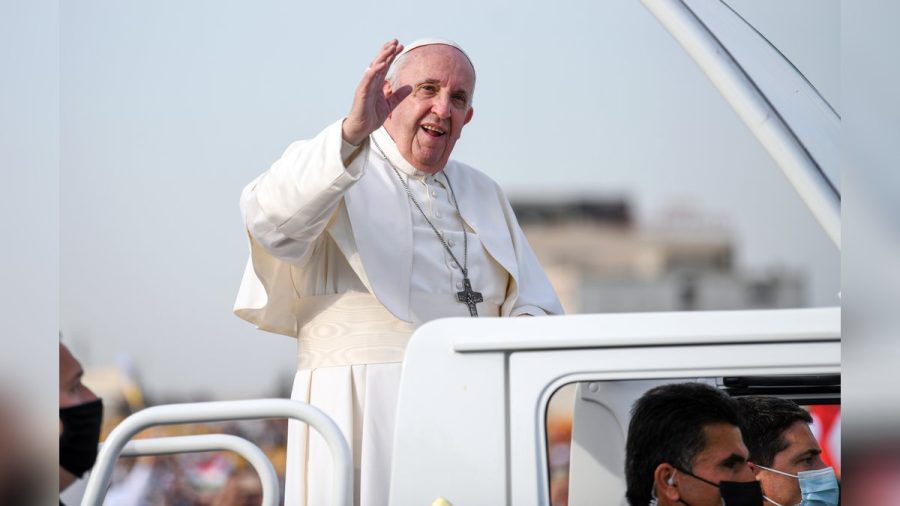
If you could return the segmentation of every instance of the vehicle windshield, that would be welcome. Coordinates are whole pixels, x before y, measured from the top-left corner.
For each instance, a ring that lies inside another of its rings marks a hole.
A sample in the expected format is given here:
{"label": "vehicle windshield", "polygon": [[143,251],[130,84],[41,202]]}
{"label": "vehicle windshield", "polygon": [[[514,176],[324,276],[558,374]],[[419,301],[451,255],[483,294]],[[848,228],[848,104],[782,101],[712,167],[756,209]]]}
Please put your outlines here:
{"label": "vehicle windshield", "polygon": [[[750,25],[792,64],[810,83],[830,106],[840,115],[840,91],[839,87],[840,75],[840,40],[839,36],[840,12],[840,3],[836,0],[782,2],[777,5],[781,15],[779,18],[763,15],[772,9],[774,4],[750,0],[722,0],[723,3]],[[816,17],[814,22],[809,20],[811,10],[815,11]],[[803,33],[801,37],[796,36],[798,31]]]}
{"label": "vehicle windshield", "polygon": [[[749,0],[719,0],[752,28],[791,65],[836,117],[840,119],[840,4],[838,0],[779,2],[777,6],[778,16],[771,15],[775,3]],[[839,195],[840,191],[840,176],[837,164],[826,164],[820,163],[820,167]]]}
{"label": "vehicle windshield", "polygon": [[839,477],[841,470],[841,435],[840,376],[828,375],[765,376],[689,378],[651,380],[589,381],[567,384],[558,389],[551,398],[546,411],[546,462],[549,480],[548,491],[551,505],[582,504],[625,505],[626,477],[626,441],[635,403],[639,397],[652,388],[671,383],[700,382],[720,389],[736,399],[748,397],[788,400],[796,404],[795,408],[805,410],[811,418],[810,433],[819,445],[818,466],[830,466]]}

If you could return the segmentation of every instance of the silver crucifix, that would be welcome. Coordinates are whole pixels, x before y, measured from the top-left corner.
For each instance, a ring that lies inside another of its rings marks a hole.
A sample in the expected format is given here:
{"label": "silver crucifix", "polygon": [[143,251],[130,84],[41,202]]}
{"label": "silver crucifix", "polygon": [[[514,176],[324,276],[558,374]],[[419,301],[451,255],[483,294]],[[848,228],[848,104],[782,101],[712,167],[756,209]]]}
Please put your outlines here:
{"label": "silver crucifix", "polygon": [[471,317],[476,317],[478,316],[476,304],[483,302],[483,298],[482,293],[473,291],[470,281],[467,277],[463,279],[464,285],[464,290],[457,293],[458,302],[468,305]]}

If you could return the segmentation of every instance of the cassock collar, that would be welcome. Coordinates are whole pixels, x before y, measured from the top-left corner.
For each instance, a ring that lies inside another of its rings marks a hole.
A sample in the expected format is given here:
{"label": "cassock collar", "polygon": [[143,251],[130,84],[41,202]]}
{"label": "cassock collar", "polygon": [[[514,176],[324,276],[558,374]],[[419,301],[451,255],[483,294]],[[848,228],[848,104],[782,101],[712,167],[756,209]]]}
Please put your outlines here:
{"label": "cassock collar", "polygon": [[[432,175],[426,172],[418,170],[405,159],[400,152],[395,143],[383,126],[372,133],[372,136],[393,165],[400,171],[411,177],[422,179]],[[377,154],[377,147],[375,149]]]}

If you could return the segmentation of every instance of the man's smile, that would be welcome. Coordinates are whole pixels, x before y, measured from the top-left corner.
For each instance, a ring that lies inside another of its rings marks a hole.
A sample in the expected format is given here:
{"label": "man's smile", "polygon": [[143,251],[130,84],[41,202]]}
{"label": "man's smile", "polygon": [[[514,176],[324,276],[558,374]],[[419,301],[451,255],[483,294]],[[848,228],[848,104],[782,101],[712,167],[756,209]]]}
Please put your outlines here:
{"label": "man's smile", "polygon": [[436,125],[430,124],[423,124],[420,128],[428,135],[432,137],[438,137],[442,136],[446,133],[444,129]]}

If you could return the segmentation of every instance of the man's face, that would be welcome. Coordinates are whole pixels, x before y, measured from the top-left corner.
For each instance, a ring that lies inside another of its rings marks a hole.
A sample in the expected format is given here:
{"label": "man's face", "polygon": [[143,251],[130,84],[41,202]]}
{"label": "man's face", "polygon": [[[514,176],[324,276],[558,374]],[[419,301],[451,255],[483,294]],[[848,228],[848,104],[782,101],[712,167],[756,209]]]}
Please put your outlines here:
{"label": "man's face", "polygon": [[[799,472],[821,469],[827,467],[821,457],[822,452],[819,445],[806,422],[799,420],[782,433],[783,441],[789,446],[776,454],[770,467],[779,471],[795,475]],[[758,477],[765,495],[781,505],[793,505],[801,502],[801,493],[798,479],[758,468]]]}
{"label": "man's face", "polygon": [[[472,119],[473,111],[470,105],[474,89],[475,75],[469,60],[457,49],[446,45],[429,45],[414,49],[407,54],[404,66],[399,69],[396,80],[398,88],[411,86],[411,93],[390,114],[384,124],[385,128],[397,145],[400,152],[408,162],[421,171],[434,173],[443,169],[461,133],[462,127]],[[385,93],[391,93],[391,84],[385,82]]]}
{"label": "man's face", "polygon": [[59,351],[59,405],[60,409],[90,402],[97,399],[94,393],[81,382],[83,371],[79,363],[64,345],[60,344]]}
{"label": "man's face", "polygon": [[[97,400],[96,395],[81,382],[83,371],[79,363],[64,345],[60,344],[59,349],[59,408],[61,409],[79,405]],[[59,466],[59,491],[63,490],[76,480],[76,476]],[[61,419],[59,425],[59,434],[62,435],[64,428]]]}
{"label": "man's face", "polygon": [[[747,461],[749,453],[743,442],[739,427],[726,423],[718,423],[705,426],[706,447],[695,456],[692,465],[692,473],[713,483],[724,481],[748,482],[755,479]],[[678,493],[680,500],[694,506],[721,506],[721,497],[718,488],[681,472],[677,472]]]}

